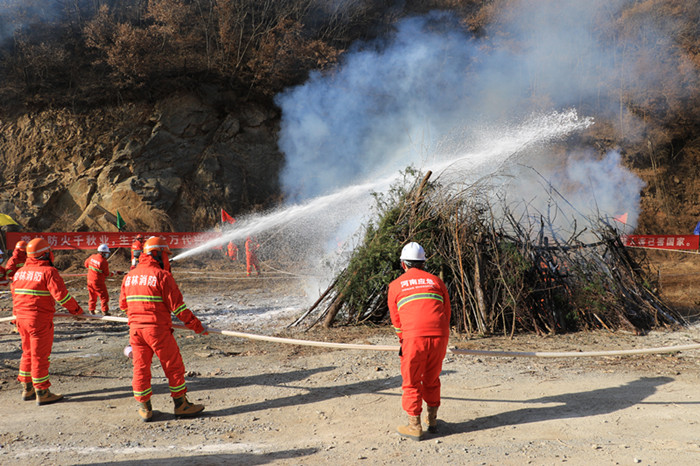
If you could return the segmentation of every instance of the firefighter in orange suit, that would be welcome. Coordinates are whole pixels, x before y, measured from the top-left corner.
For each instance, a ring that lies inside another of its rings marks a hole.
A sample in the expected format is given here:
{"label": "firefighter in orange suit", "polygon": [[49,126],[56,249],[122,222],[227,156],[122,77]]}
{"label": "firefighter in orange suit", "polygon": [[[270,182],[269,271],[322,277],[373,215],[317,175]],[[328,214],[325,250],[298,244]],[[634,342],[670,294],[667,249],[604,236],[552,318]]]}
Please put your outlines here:
{"label": "firefighter in orange suit", "polygon": [[142,252],[143,244],[143,236],[140,234],[138,234],[135,239],[131,246],[131,264],[130,269],[133,270],[138,263],[139,258]]}
{"label": "firefighter in orange suit", "polygon": [[227,255],[230,259],[232,261],[236,261],[238,258],[238,248],[233,241],[230,241],[227,246]]}
{"label": "firefighter in orange suit", "polygon": [[27,243],[26,241],[18,241],[15,245],[12,255],[5,266],[7,278],[11,280],[13,276],[19,268],[23,267],[25,263],[27,255],[26,251]]}
{"label": "firefighter in orange suit", "polygon": [[197,333],[207,334],[201,322],[185,305],[180,291],[172,275],[166,271],[164,265],[168,260],[170,251],[166,240],[159,237],[151,237],[145,243],[138,265],[125,276],[122,284],[119,302],[122,310],[127,313],[130,330],[130,343],[133,353],[133,376],[132,385],[134,396],[140,404],[138,412],[144,422],[152,419],[151,390],[151,364],[154,353],[158,358],[169,383],[170,392],[175,405],[174,412],[177,417],[196,415],[205,409],[203,405],[189,403],[186,397],[185,369],[178,345],[173,335],[171,313],[178,317],[186,326]]}
{"label": "firefighter in orange suit", "polygon": [[98,252],[87,258],[84,265],[88,270],[87,278],[88,296],[88,310],[92,315],[96,314],[97,299],[100,299],[102,313],[106,316],[110,316],[109,307],[109,294],[106,286],[105,279],[114,275],[114,273],[110,273],[109,266],[107,259],[109,256],[110,251],[107,244],[100,244],[97,249]]}
{"label": "firefighter in orange suit", "polygon": [[258,262],[257,253],[258,248],[259,249],[260,245],[249,236],[248,236],[245,242],[246,258],[246,266],[247,276],[250,276],[253,269],[254,268],[258,276],[260,275],[260,267]]}
{"label": "firefighter in orange suit", "polygon": [[403,247],[400,258],[402,269],[406,272],[390,283],[388,290],[388,304],[391,320],[401,344],[401,372],[403,381],[402,407],[409,417],[408,425],[398,427],[398,432],[403,436],[420,441],[423,432],[420,418],[423,400],[427,405],[427,422],[429,432],[437,432],[437,412],[440,405],[440,374],[448,343],[451,313],[450,299],[446,287],[440,278],[422,270],[426,259],[424,249],[417,243],[412,242]]}
{"label": "firefighter in orange suit", "polygon": [[67,290],[63,281],[53,263],[53,254],[47,241],[42,238],[34,238],[26,246],[27,257],[25,265],[14,275],[11,287],[13,298],[13,312],[22,342],[22,356],[20,362],[18,380],[23,384],[22,399],[27,401],[35,398],[38,405],[50,404],[61,400],[64,396],[50,392],[49,369],[54,333],[53,319],[55,311],[55,302],[59,303],[72,314],[77,315],[83,314],[83,310]]}

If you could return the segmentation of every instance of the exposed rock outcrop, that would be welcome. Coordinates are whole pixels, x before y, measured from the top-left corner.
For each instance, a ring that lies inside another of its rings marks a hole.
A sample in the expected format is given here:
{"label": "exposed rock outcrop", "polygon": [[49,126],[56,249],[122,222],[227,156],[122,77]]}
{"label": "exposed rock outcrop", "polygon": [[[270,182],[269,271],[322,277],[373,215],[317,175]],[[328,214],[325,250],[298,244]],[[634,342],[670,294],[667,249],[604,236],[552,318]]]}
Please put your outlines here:
{"label": "exposed rock outcrop", "polygon": [[279,197],[277,178],[283,159],[277,148],[278,116],[273,111],[253,103],[228,105],[193,94],[179,94],[153,104],[131,104],[109,109],[97,109],[86,114],[74,114],[65,109],[24,115],[0,122],[0,212],[10,214],[28,230],[57,230],[70,231],[93,230],[114,231],[115,215],[118,210],[130,230],[196,230],[208,228],[215,224],[221,207],[232,213],[266,206]]}

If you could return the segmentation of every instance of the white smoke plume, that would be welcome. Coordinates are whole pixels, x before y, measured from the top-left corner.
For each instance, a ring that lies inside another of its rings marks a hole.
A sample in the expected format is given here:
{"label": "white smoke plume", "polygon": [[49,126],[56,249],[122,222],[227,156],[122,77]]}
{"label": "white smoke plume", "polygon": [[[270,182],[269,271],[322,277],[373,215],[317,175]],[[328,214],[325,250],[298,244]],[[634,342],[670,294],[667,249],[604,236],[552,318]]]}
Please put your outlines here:
{"label": "white smoke plume", "polygon": [[[401,21],[391,37],[355,46],[331,74],[313,73],[306,83],[278,95],[277,102],[283,111],[279,147],[285,153],[287,164],[281,180],[289,200],[304,200],[373,178],[391,175],[409,164],[431,171],[439,160],[461,159],[461,167],[478,166],[486,172],[503,168],[486,156],[482,146],[498,146],[501,135],[518,126],[533,113],[575,108],[585,115],[607,116],[620,111],[618,98],[609,94],[612,81],[621,89],[636,87],[654,86],[662,65],[672,58],[664,26],[641,18],[639,26],[655,53],[656,65],[647,61],[644,69],[623,70],[618,47],[612,28],[621,8],[631,3],[624,0],[565,0],[553,2],[520,2],[504,13],[480,39],[470,36],[451,14],[438,12]],[[619,155],[600,159],[593,150],[573,149],[568,171],[553,173],[552,155],[542,146],[532,160],[517,160],[533,167],[554,184],[586,186],[587,192],[570,191],[572,204],[594,202],[603,216],[629,211],[630,225],[637,221],[640,181],[621,165]],[[531,187],[522,194],[531,198]],[[449,150],[445,150],[445,140],[450,139]]]}

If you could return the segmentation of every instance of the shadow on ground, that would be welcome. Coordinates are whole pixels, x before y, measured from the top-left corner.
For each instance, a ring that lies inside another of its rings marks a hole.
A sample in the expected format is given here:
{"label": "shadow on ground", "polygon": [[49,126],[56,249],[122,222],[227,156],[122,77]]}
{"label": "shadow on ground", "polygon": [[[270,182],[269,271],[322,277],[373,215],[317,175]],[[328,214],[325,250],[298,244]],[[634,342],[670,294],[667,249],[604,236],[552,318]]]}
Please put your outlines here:
{"label": "shadow on ground", "polygon": [[[660,386],[673,381],[671,377],[643,377],[620,386],[605,388],[582,392],[569,393],[527,400],[503,400],[461,399],[467,402],[485,402],[520,403],[527,405],[533,405],[557,403],[557,406],[536,407],[532,406],[473,419],[465,422],[451,423],[440,421],[438,427],[439,433],[430,436],[438,437],[490,429],[494,428],[561,419],[577,418],[607,414],[625,409],[641,403],[648,397],[654,394]],[[461,412],[469,412],[468,407]]]}

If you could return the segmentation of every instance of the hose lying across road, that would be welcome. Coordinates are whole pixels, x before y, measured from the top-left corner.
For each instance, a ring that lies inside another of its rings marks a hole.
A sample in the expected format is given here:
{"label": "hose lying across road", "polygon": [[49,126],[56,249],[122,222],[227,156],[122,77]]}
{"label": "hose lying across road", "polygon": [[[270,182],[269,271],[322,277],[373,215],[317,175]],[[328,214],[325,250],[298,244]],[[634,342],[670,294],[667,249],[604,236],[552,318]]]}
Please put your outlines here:
{"label": "hose lying across road", "polygon": [[[700,344],[690,344],[675,346],[624,350],[575,352],[522,352],[478,350],[451,348],[447,353],[462,355],[473,355],[489,357],[526,357],[549,358],[592,357],[635,355],[640,354],[647,354],[670,353],[689,350],[700,349]],[[399,351],[399,346],[339,343],[314,341],[277,337],[207,328],[208,333],[217,333],[228,336],[277,343],[340,349],[368,350],[373,351]],[[82,315],[79,320],[87,319],[126,323],[128,319],[124,317],[106,316]],[[0,318],[0,322],[8,322],[14,320],[13,316]],[[57,313],[55,317],[76,317],[70,314]],[[184,325],[172,325],[176,328],[187,329]]]}

